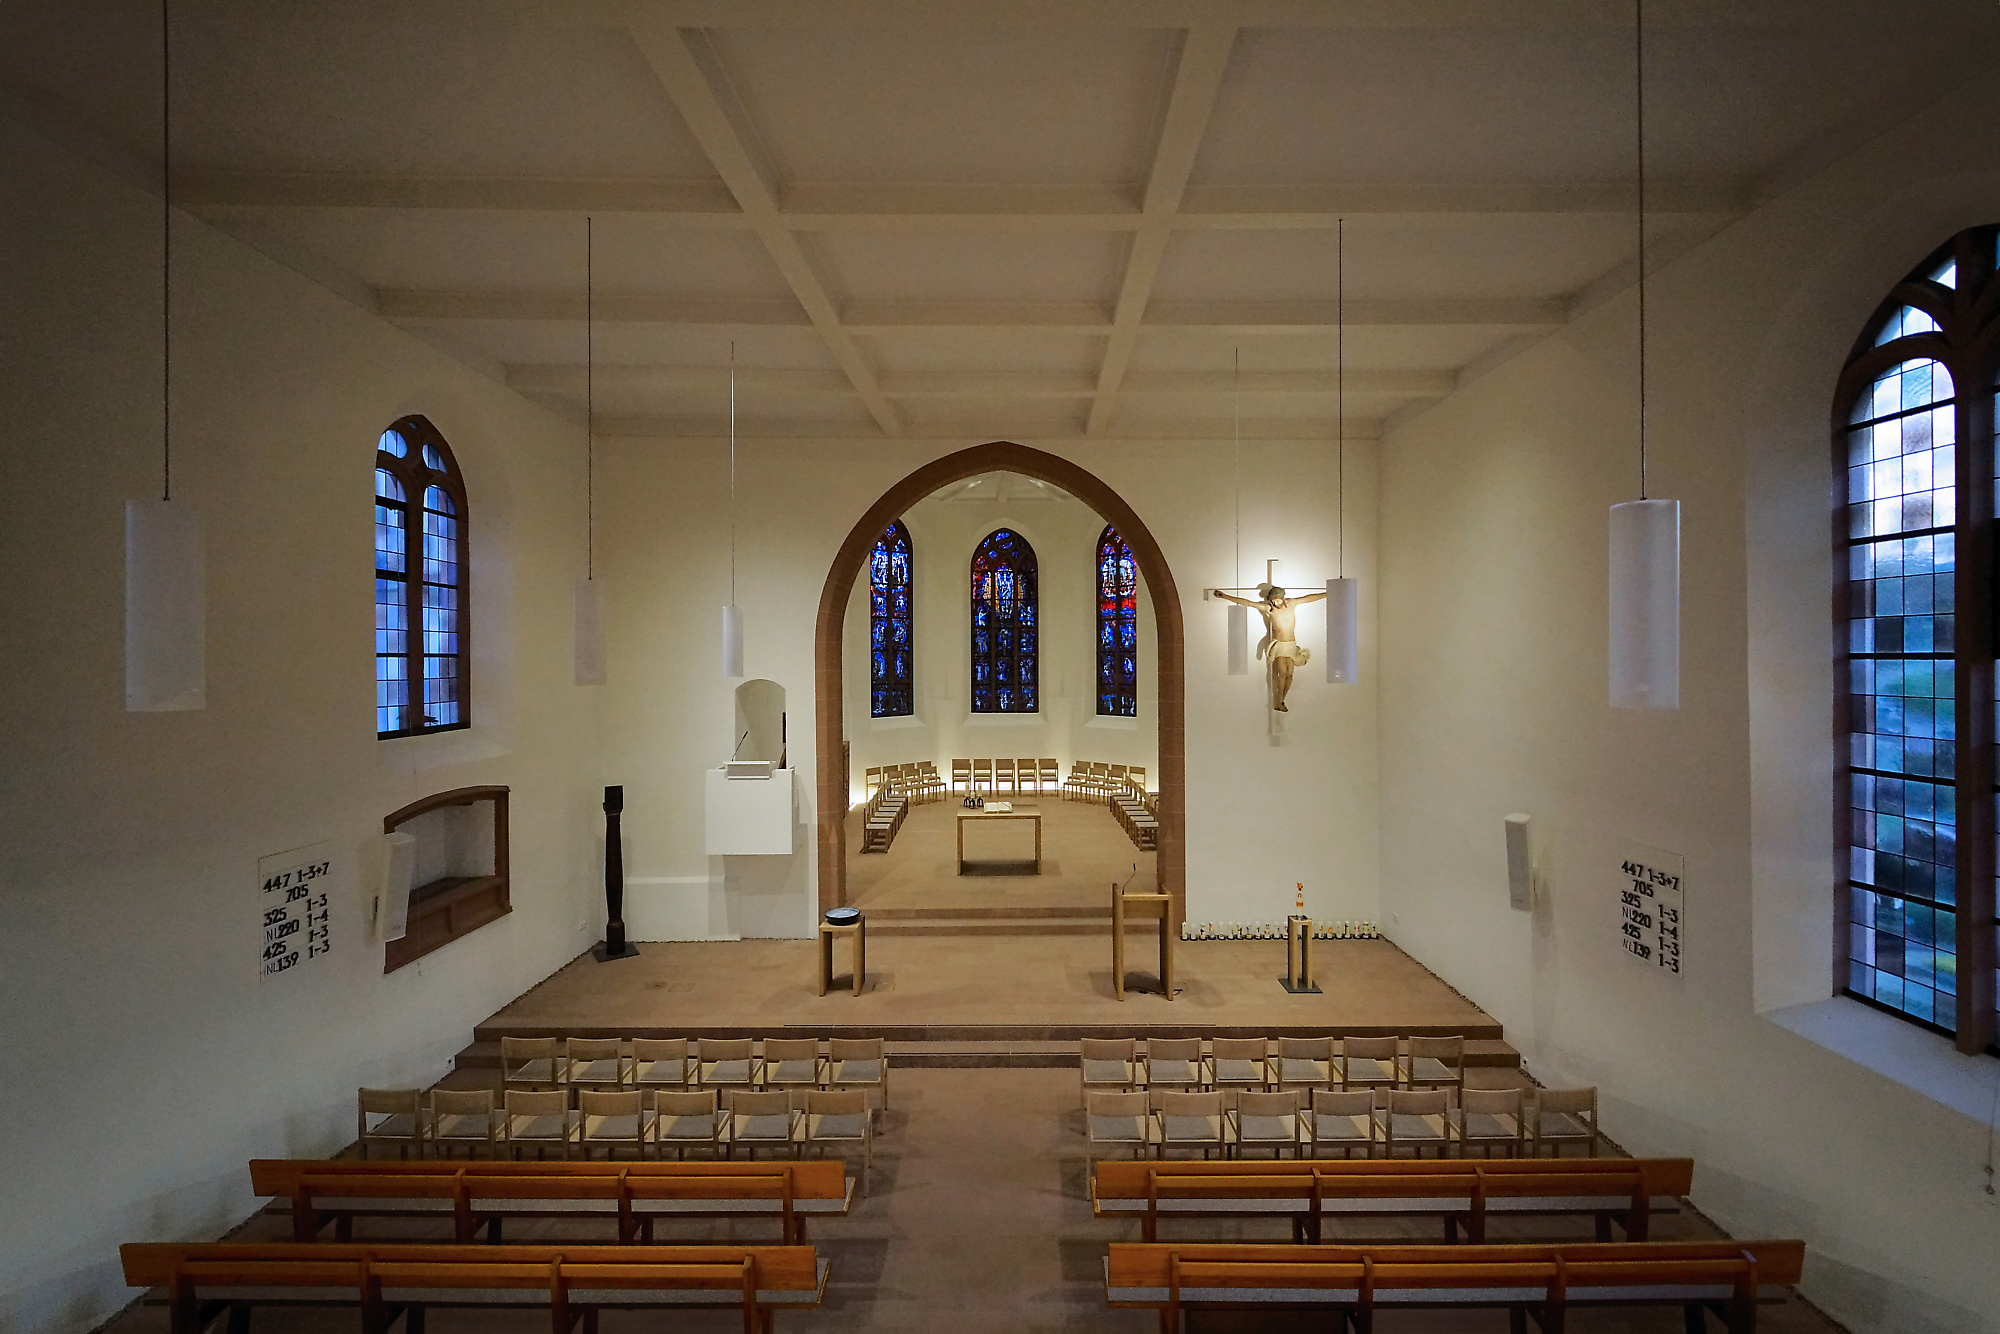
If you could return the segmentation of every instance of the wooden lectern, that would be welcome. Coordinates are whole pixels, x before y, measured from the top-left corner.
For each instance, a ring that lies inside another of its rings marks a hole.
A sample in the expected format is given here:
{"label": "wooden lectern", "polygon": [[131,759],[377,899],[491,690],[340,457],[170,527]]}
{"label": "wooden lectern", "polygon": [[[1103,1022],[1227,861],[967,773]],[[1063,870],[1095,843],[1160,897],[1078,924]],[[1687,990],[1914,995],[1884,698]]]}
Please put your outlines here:
{"label": "wooden lectern", "polygon": [[1159,925],[1159,977],[1163,994],[1170,1001],[1174,994],[1172,954],[1173,927],[1170,895],[1162,892],[1140,893],[1123,893],[1115,883],[1111,889],[1113,937],[1113,973],[1116,998],[1122,1002],[1126,989],[1125,950],[1125,927],[1128,911],[1137,908],[1143,913],[1157,910]]}

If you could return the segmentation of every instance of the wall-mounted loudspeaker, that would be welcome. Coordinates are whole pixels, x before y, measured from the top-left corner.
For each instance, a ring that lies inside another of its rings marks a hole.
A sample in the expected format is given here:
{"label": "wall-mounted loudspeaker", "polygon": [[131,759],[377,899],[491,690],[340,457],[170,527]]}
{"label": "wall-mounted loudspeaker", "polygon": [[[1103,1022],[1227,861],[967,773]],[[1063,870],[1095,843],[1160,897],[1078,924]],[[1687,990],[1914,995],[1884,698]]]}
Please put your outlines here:
{"label": "wall-mounted loudspeaker", "polygon": [[1515,909],[1532,911],[1534,905],[1537,877],[1530,850],[1530,815],[1517,813],[1505,817],[1505,834],[1510,906]]}

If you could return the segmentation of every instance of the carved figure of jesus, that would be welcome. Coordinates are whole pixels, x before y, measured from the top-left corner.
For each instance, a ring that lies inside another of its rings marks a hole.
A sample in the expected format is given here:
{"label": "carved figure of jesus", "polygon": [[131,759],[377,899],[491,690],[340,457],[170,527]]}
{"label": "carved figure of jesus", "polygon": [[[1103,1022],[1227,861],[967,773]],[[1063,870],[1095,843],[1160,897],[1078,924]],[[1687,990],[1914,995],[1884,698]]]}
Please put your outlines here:
{"label": "carved figure of jesus", "polygon": [[1327,595],[1323,592],[1293,598],[1284,588],[1268,582],[1258,585],[1260,600],[1250,600],[1215,589],[1214,594],[1218,599],[1256,609],[1264,621],[1265,634],[1257,646],[1257,656],[1267,662],[1271,707],[1275,711],[1288,711],[1285,701],[1292,683],[1295,665],[1303,665],[1310,660],[1310,651],[1296,642],[1296,606],[1323,600]]}

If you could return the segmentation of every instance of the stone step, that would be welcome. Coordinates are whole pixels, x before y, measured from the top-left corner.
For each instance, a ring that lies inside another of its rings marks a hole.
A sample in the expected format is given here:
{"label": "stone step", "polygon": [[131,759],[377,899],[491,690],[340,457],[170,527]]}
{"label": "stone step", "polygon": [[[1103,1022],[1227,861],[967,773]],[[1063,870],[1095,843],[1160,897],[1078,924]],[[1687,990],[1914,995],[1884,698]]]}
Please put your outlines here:
{"label": "stone step", "polygon": [[1065,920],[1086,919],[1108,922],[1109,912],[1102,906],[1053,905],[1043,906],[882,907],[862,909],[866,920],[872,925],[887,922],[913,922],[968,918],[981,919]]}
{"label": "stone step", "polygon": [[[823,1029],[809,1030],[819,1036],[884,1036],[891,1064],[900,1068],[1076,1068],[1078,1051],[1076,1038],[989,1035],[980,1037],[926,1038],[897,1037],[884,1028],[850,1032]],[[1467,1068],[1517,1068],[1521,1062],[1518,1052],[1501,1039],[1467,1038],[1466,1059]],[[456,1055],[454,1069],[470,1073],[497,1070],[500,1061],[498,1035],[481,1030],[475,1041]],[[703,1028],[703,1035],[721,1038],[747,1036],[806,1036],[776,1029],[740,1030]],[[508,1031],[515,1036],[565,1036],[561,1030],[513,1028]],[[681,1036],[685,1030],[627,1030],[627,1036]],[[581,1036],[609,1036],[604,1030],[567,1030]],[[1183,1029],[1155,1036],[1195,1036]],[[1216,1031],[1220,1036],[1258,1035],[1254,1033]],[[1085,1036],[1108,1036],[1115,1030],[1102,1029]],[[1116,1035],[1133,1036],[1135,1030],[1119,1028]]]}
{"label": "stone step", "polygon": [[[994,913],[989,915],[953,914],[910,919],[868,920],[868,932],[874,936],[1099,935],[1107,935],[1112,927],[1109,913],[1067,917]],[[1144,927],[1152,936],[1157,934],[1157,920],[1131,924],[1128,929],[1135,932]]]}

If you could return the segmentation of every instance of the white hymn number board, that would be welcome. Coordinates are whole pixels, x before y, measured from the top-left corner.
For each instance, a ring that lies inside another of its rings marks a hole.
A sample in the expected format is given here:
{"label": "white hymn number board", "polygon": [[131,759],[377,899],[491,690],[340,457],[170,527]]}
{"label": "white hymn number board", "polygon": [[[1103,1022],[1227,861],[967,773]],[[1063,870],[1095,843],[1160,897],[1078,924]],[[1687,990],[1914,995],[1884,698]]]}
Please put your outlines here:
{"label": "white hymn number board", "polygon": [[1684,888],[1684,859],[1681,855],[1631,842],[1621,852],[1616,881],[1619,909],[1619,940],[1627,958],[1677,979],[1683,974]]}
{"label": "white hymn number board", "polygon": [[335,853],[331,843],[320,843],[258,860],[259,902],[261,917],[261,976],[272,979],[329,955],[332,947],[330,924]]}

